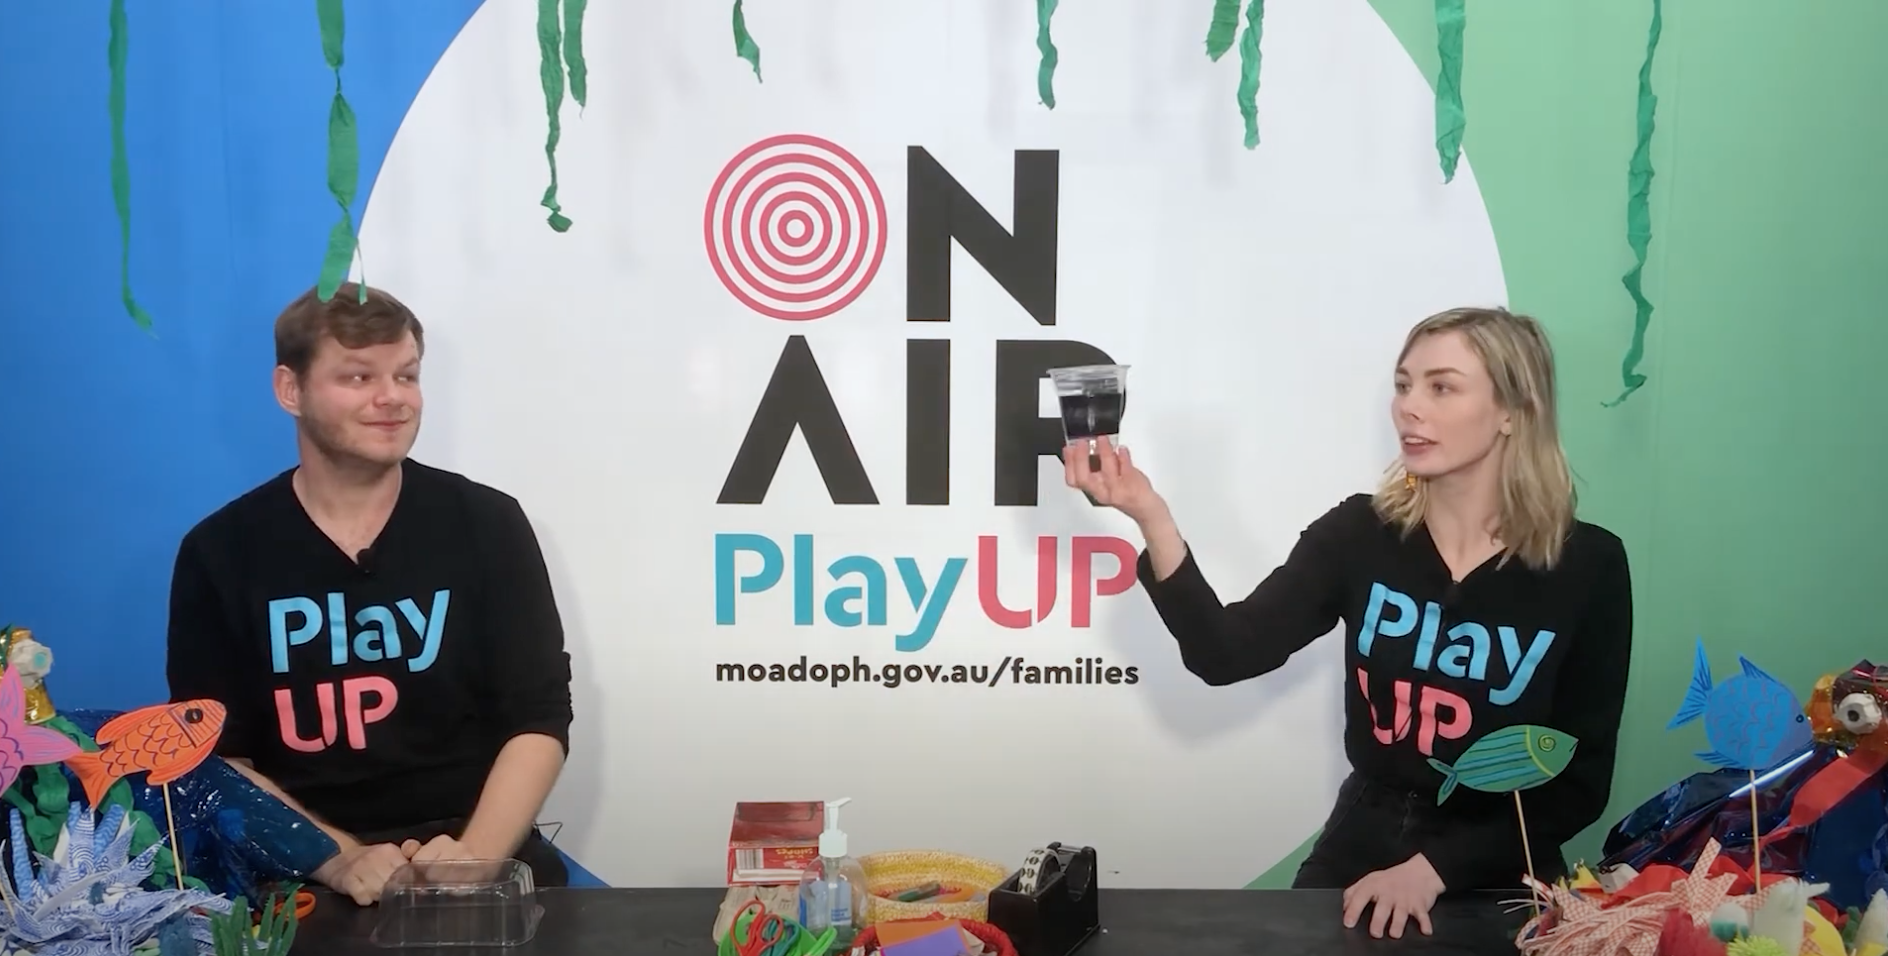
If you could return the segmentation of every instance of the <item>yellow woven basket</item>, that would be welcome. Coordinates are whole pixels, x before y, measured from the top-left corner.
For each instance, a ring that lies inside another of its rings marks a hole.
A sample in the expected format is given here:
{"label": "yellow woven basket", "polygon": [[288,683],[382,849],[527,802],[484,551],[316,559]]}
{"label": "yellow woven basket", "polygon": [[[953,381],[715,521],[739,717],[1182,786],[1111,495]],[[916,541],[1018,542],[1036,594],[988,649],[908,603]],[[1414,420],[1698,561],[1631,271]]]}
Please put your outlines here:
{"label": "yellow woven basket", "polygon": [[[987,893],[1009,876],[1010,868],[1000,863],[943,851],[905,850],[865,855],[858,860],[865,874],[870,902],[867,926],[893,920],[925,918],[936,912],[950,918],[986,921],[988,912]],[[973,901],[946,903],[929,900],[903,902],[890,898],[898,893],[933,882],[949,887],[971,888],[978,892]]]}

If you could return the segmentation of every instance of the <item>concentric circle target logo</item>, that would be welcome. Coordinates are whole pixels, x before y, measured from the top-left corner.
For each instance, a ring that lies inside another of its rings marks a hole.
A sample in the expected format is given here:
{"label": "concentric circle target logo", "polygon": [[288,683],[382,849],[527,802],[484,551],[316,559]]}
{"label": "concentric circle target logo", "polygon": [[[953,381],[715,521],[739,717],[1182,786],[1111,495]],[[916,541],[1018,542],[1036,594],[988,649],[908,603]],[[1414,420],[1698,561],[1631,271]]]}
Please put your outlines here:
{"label": "concentric circle target logo", "polygon": [[883,198],[874,179],[857,158],[835,143],[810,135],[790,134],[771,137],[749,146],[727,164],[711,188],[704,214],[704,236],[709,259],[724,286],[745,305],[772,318],[796,321],[818,319],[838,311],[856,299],[872,281],[882,261],[886,243],[886,214]]}

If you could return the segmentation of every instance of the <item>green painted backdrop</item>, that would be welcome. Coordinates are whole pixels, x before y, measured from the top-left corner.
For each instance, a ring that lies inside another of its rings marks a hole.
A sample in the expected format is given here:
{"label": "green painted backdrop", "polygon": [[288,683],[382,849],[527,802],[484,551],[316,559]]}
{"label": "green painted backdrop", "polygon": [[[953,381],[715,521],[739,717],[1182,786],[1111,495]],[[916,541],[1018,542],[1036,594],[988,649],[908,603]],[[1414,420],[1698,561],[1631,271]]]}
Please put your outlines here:
{"label": "green painted backdrop", "polygon": [[[1888,463],[1888,427],[1881,419],[1881,367],[1888,354],[1888,164],[1887,2],[1880,0],[1665,0],[1664,34],[1652,74],[1659,101],[1647,291],[1656,306],[1642,370],[1651,381],[1619,408],[1600,407],[1616,396],[1633,313],[1619,279],[1630,263],[1624,236],[1627,161],[1632,153],[1636,84],[1650,16],[1651,0],[1470,0],[1465,45],[1466,153],[1484,193],[1515,308],[1535,313],[1549,326],[1559,351],[1565,438],[1580,484],[1583,517],[1614,529],[1630,547],[1637,603],[1636,652],[1612,807],[1604,821],[1568,848],[1571,857],[1594,860],[1607,827],[1643,800],[1701,765],[1702,730],[1664,731],[1688,676],[1694,636],[1703,636],[1720,674],[1743,652],[1805,695],[1817,676],[1869,656],[1888,658],[1879,619],[1888,505],[1880,486]],[[1437,59],[1431,0],[1371,0],[1414,58],[1433,79]],[[1307,846],[1252,883],[1253,888],[1287,886]]]}

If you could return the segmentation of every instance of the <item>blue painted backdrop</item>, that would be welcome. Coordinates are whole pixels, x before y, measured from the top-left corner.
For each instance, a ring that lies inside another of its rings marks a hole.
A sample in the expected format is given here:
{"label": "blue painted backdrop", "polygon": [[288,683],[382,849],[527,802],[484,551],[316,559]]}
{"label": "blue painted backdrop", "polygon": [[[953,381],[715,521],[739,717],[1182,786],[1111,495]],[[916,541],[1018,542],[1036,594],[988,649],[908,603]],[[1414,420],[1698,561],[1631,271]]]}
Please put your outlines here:
{"label": "blue painted backdrop", "polygon": [[[325,187],[326,127],[334,80],[323,59],[313,2],[128,0],[127,131],[131,194],[131,279],[138,299],[156,320],[155,336],[138,329],[119,300],[119,230],[110,187],[108,0],[8,0],[0,15],[0,289],[0,497],[0,621],[32,626],[56,653],[50,688],[60,707],[136,705],[162,697],[165,610],[171,561],[179,538],[198,518],[293,462],[292,428],[269,394],[272,320],[284,304],[314,283],[336,208]],[[390,142],[421,83],[480,0],[348,3],[344,87],[360,126],[361,178],[357,218]]]}

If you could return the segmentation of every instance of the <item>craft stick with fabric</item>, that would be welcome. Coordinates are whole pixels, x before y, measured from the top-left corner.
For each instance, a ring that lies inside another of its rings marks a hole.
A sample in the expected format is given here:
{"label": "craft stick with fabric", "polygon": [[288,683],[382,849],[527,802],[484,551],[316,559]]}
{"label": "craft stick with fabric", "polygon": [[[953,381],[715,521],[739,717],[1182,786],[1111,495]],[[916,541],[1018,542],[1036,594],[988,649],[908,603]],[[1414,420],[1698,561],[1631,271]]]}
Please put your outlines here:
{"label": "craft stick with fabric", "polygon": [[1438,793],[1439,806],[1460,786],[1488,793],[1512,793],[1530,881],[1535,875],[1520,792],[1547,783],[1567,768],[1579,743],[1573,735],[1542,726],[1522,724],[1498,729],[1484,736],[1468,747],[1453,766],[1430,757],[1428,764],[1445,775]]}
{"label": "craft stick with fabric", "polygon": [[1753,874],[1761,887],[1761,835],[1759,831],[1757,773],[1768,770],[1812,746],[1813,741],[1809,718],[1795,693],[1740,654],[1741,673],[1718,686],[1713,684],[1709,659],[1701,638],[1697,639],[1693,672],[1680,707],[1666,729],[1675,729],[1702,718],[1711,749],[1697,752],[1699,758],[1718,767],[1745,770],[1750,780]]}
{"label": "craft stick with fabric", "polygon": [[174,866],[180,887],[184,877],[168,783],[195,769],[214,752],[226,718],[226,707],[215,700],[199,699],[149,706],[120,715],[104,724],[94,737],[101,750],[68,756],[64,761],[80,781],[90,806],[96,808],[113,782],[137,771],[148,772],[148,782],[162,787]]}

